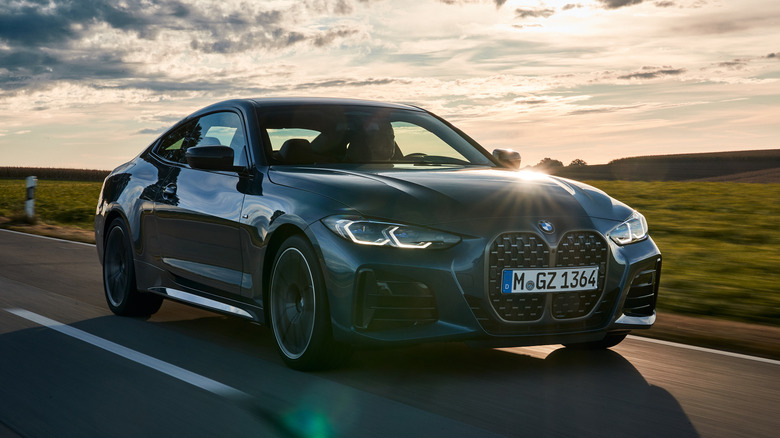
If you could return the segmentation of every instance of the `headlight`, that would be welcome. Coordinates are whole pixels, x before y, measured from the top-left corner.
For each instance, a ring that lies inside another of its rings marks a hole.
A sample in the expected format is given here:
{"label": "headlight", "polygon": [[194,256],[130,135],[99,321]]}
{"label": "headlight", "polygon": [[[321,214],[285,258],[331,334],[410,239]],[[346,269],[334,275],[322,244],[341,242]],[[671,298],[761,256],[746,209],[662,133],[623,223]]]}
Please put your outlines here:
{"label": "headlight", "polygon": [[343,216],[332,216],[321,220],[327,227],[340,236],[357,244],[375,246],[386,246],[399,248],[420,249],[441,249],[450,247],[460,242],[460,237],[447,233],[421,227]]}
{"label": "headlight", "polygon": [[648,226],[645,217],[637,211],[634,211],[631,217],[621,224],[611,230],[607,234],[614,242],[620,245],[625,245],[645,239],[648,234]]}

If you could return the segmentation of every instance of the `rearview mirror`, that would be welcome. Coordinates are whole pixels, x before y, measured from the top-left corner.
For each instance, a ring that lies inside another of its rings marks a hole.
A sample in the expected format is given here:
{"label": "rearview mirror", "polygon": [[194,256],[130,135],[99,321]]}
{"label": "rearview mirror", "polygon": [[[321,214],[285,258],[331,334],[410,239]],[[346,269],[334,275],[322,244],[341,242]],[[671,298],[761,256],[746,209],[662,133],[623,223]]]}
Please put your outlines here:
{"label": "rearview mirror", "polygon": [[493,152],[493,156],[502,164],[506,167],[516,169],[520,167],[521,162],[521,158],[519,153],[511,149],[494,149]]}
{"label": "rearview mirror", "polygon": [[235,170],[233,165],[234,157],[234,150],[227,146],[198,146],[189,148],[185,151],[185,157],[187,162],[192,168],[208,170],[218,170],[231,171]]}

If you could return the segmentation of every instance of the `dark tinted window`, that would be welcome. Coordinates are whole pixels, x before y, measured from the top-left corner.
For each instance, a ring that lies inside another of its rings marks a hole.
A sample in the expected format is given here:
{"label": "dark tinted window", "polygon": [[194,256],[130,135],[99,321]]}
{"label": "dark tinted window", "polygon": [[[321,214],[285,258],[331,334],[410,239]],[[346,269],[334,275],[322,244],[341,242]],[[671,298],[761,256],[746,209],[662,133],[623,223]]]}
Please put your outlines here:
{"label": "dark tinted window", "polygon": [[165,135],[155,150],[158,155],[168,160],[181,163],[186,163],[185,153],[188,148],[203,145],[219,145],[231,147],[234,151],[234,166],[247,166],[246,143],[246,137],[241,119],[236,113],[228,112],[222,112],[207,115],[187,123]]}
{"label": "dark tinted window", "polygon": [[191,121],[173,130],[164,136],[161,141],[155,149],[155,153],[164,158],[171,161],[185,163],[185,158],[184,154],[187,148],[192,146],[194,142],[189,135],[196,122]]}
{"label": "dark tinted window", "polygon": [[196,146],[205,145],[219,145],[231,147],[234,151],[234,165],[239,166],[247,166],[246,150],[246,139],[243,126],[241,119],[236,113],[230,112],[222,112],[204,116],[199,119],[191,135],[194,141]]}

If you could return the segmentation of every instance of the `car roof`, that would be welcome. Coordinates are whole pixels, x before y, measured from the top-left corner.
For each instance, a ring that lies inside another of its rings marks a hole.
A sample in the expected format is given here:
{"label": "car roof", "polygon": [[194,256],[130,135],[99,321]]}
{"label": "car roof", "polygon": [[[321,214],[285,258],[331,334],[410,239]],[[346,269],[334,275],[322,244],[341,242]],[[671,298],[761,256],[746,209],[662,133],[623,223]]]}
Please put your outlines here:
{"label": "car roof", "polygon": [[304,106],[365,106],[377,108],[402,109],[427,113],[427,111],[417,106],[405,104],[347,98],[317,97],[271,97],[267,98],[244,98],[230,99],[214,103],[199,109],[181,120],[180,123],[184,122],[194,117],[198,117],[205,114],[230,108],[243,108],[250,111],[250,107],[256,110],[263,110],[275,107]]}
{"label": "car roof", "polygon": [[260,98],[246,99],[247,102],[251,102],[256,107],[284,106],[297,105],[335,105],[364,106],[381,107],[422,111],[423,110],[415,106],[405,104],[347,98],[317,97],[271,97],[269,98]]}
{"label": "car roof", "polygon": [[193,118],[212,112],[226,109],[239,107],[248,110],[253,107],[256,110],[266,109],[276,107],[295,106],[366,106],[384,108],[409,110],[423,112],[428,112],[419,107],[413,105],[347,98],[317,97],[270,97],[268,98],[245,98],[231,99],[217,102],[202,108],[190,114],[179,122],[181,123]]}

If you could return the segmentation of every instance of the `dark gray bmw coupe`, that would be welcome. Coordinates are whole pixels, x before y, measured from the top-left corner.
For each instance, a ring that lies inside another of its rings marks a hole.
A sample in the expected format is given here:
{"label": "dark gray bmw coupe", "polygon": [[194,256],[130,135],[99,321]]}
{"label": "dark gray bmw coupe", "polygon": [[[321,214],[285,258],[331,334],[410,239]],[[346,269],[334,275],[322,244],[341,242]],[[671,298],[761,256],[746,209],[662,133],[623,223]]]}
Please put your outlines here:
{"label": "dark gray bmw coupe", "polygon": [[397,345],[439,341],[461,341],[497,347],[560,343],[570,347],[607,348],[618,344],[631,329],[647,329],[654,323],[662,255],[649,236],[643,215],[592,187],[565,179],[517,170],[520,155],[507,149],[488,152],[448,122],[418,107],[345,99],[250,99],[225,101],[197,111],[172,127],[132,160],[106,177],[97,207],[95,232],[108,306],[118,315],[152,315],[167,298],[269,325],[282,358],[291,368],[310,369],[332,366],[344,360],[352,347],[363,345]]}

